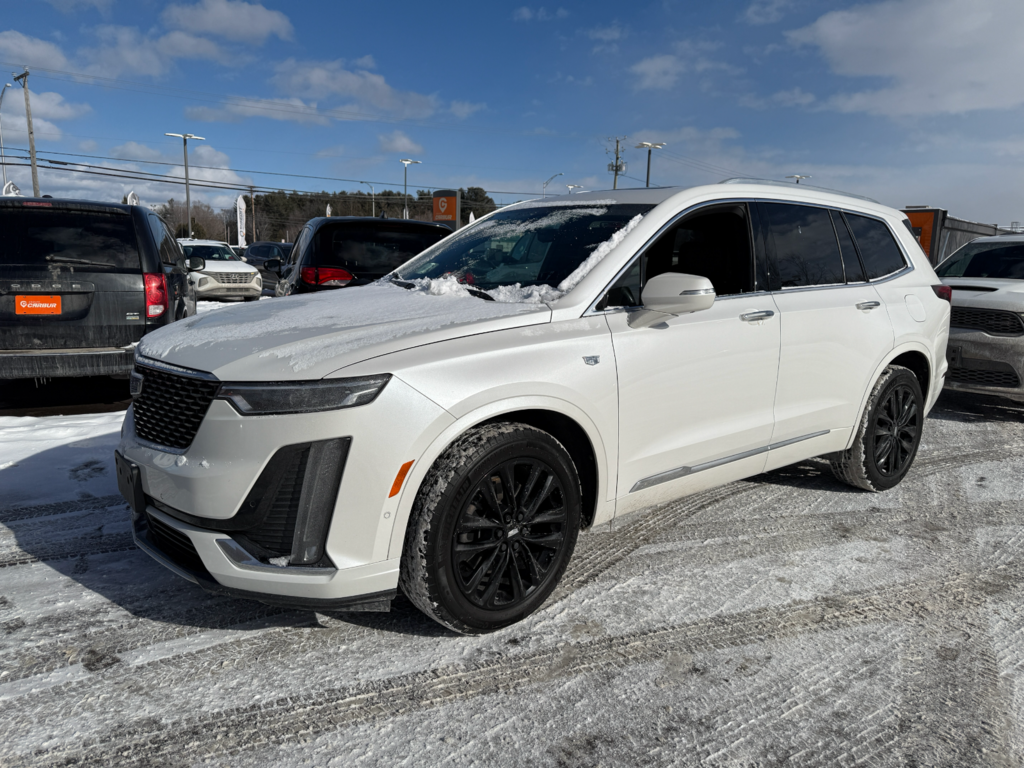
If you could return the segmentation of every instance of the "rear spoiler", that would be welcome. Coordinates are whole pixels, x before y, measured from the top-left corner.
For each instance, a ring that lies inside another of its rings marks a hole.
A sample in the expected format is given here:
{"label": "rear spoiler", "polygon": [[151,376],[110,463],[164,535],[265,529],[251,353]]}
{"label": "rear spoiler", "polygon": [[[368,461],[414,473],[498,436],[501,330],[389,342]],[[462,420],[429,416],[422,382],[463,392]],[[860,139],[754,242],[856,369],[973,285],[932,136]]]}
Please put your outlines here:
{"label": "rear spoiler", "polygon": [[17,208],[55,211],[100,213],[130,215],[130,206],[112,205],[79,201],[16,198],[0,198],[0,208]]}

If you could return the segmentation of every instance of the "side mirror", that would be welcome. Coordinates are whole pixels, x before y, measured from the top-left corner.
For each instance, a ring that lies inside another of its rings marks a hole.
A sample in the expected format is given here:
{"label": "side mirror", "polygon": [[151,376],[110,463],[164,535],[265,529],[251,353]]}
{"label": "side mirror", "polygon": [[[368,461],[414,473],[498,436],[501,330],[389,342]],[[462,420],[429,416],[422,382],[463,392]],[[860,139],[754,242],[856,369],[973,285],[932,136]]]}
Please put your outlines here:
{"label": "side mirror", "polygon": [[669,317],[708,309],[713,305],[715,298],[714,286],[706,277],[686,274],[666,272],[649,279],[640,294],[644,310],[631,314],[628,322],[629,326],[635,328],[648,327],[662,322]]}
{"label": "side mirror", "polygon": [[200,271],[204,269],[206,265],[205,260],[201,257],[189,257],[186,262],[187,271]]}
{"label": "side mirror", "polygon": [[279,259],[269,259],[263,263],[263,268],[277,272],[281,271],[280,270],[283,262]]}
{"label": "side mirror", "polygon": [[242,256],[239,256],[241,257],[237,257],[243,262],[248,262],[248,260],[246,257]]}

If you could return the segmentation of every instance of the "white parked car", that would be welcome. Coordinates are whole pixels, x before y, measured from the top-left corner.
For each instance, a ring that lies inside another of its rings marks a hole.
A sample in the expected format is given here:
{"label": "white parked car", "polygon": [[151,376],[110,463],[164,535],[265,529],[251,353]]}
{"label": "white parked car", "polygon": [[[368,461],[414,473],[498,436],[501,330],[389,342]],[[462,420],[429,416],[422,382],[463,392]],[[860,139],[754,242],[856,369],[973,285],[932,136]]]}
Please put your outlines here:
{"label": "white parked car", "polygon": [[319,610],[386,607],[399,588],[425,613],[458,632],[483,632],[510,624],[535,611],[555,588],[573,552],[578,531],[668,500],[817,456],[827,456],[842,481],[876,492],[899,484],[915,458],[927,414],[942,388],[950,309],[939,282],[899,212],[870,201],[807,187],[746,180],[692,188],[622,190],[529,201],[501,209],[440,242],[373,285],[198,316],[149,334],[140,342],[117,460],[120,490],[131,503],[137,543],[168,568],[210,590]]}
{"label": "white parked car", "polygon": [[262,278],[257,268],[247,263],[233,251],[228,244],[220,241],[204,240],[189,238],[178,238],[186,257],[195,256],[203,258],[206,263],[205,269],[189,273],[189,278],[195,288],[198,300],[241,298],[247,301],[257,301],[262,293]]}

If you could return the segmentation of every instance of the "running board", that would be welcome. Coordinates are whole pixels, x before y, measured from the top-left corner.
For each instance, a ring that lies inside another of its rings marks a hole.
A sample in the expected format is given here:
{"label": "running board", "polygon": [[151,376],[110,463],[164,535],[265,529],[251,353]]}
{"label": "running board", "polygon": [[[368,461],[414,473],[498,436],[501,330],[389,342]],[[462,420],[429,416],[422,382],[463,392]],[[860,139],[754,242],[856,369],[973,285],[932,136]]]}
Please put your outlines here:
{"label": "running board", "polygon": [[831,430],[823,430],[817,432],[783,441],[759,448],[693,466],[683,466],[639,480],[629,491],[631,494],[657,485],[710,469],[794,444],[828,434]]}

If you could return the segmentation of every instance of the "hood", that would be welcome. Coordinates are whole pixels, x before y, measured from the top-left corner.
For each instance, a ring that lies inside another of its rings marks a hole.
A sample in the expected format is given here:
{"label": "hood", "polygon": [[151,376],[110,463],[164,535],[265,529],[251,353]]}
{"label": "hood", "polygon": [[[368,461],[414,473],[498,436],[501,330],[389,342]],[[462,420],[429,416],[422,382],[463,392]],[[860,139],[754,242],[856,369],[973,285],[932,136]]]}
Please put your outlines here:
{"label": "hood", "polygon": [[259,272],[256,267],[246,262],[238,261],[228,261],[206,260],[204,269],[199,271],[204,273]]}
{"label": "hood", "polygon": [[434,295],[382,283],[243,304],[181,320],[144,336],[136,349],[139,355],[214,374],[221,380],[246,381],[316,380],[346,366],[388,353],[458,337],[548,322],[552,313],[545,304],[491,302],[463,294]]}
{"label": "hood", "polygon": [[1024,280],[988,278],[944,277],[941,282],[953,288],[952,301],[954,306],[996,309],[1018,312],[1024,312]]}

